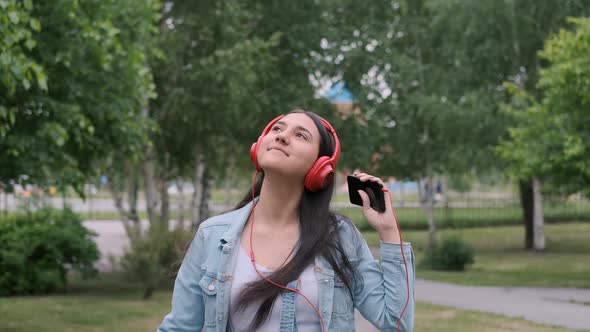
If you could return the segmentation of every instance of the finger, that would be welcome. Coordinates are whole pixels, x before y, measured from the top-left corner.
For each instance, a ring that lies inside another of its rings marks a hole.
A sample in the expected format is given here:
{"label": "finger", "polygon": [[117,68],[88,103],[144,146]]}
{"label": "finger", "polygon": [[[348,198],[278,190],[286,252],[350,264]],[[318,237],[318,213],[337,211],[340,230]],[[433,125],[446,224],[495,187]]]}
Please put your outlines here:
{"label": "finger", "polygon": [[358,190],[357,192],[358,192],[360,196],[363,203],[363,210],[367,211],[365,210],[371,209],[370,205],[370,201],[369,197],[366,192],[362,190]]}
{"label": "finger", "polygon": [[368,176],[367,175],[367,174],[362,172],[358,172],[360,173],[356,173],[352,175],[360,179],[362,177]]}
{"label": "finger", "polygon": [[363,182],[367,181],[376,182],[384,186],[384,182],[379,178],[378,177],[366,174],[363,176],[358,178]]}
{"label": "finger", "polygon": [[363,181],[363,182],[372,178],[374,178],[374,176],[364,173],[360,173],[356,176],[362,181]]}

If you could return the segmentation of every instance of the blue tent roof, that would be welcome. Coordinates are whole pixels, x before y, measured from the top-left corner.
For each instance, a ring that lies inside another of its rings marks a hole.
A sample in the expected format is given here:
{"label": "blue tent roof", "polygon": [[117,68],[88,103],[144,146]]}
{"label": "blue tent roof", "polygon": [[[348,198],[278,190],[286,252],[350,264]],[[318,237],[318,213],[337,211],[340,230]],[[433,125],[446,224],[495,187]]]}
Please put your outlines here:
{"label": "blue tent roof", "polygon": [[354,97],[352,93],[345,87],[345,81],[339,81],[334,83],[327,92],[325,96],[326,99],[333,103],[344,102],[354,102]]}

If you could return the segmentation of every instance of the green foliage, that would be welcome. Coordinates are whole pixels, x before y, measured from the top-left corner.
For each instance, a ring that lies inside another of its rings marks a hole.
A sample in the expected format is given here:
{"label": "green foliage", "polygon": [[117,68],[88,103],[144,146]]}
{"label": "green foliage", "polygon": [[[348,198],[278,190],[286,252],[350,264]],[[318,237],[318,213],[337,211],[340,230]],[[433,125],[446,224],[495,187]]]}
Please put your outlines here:
{"label": "green foliage", "polygon": [[[8,95],[12,95],[16,92],[17,88],[22,88],[28,90],[34,85],[43,90],[47,90],[47,85],[45,73],[39,64],[25,53],[32,51],[36,47],[37,43],[33,36],[34,33],[39,32],[41,28],[39,20],[31,15],[33,8],[32,1],[27,1],[7,0],[0,2],[0,7],[2,14],[0,14],[0,47],[3,51],[0,57],[0,86]],[[6,128],[0,127],[0,137],[4,136]]]}
{"label": "green foliage", "polygon": [[574,26],[573,31],[563,30],[548,38],[544,48],[539,54],[541,58],[548,61],[549,65],[541,70],[538,86],[543,96],[539,99],[514,85],[507,85],[512,95],[511,104],[506,106],[506,111],[516,120],[510,130],[510,135],[498,148],[500,155],[511,163],[511,173],[518,176],[541,176],[550,181],[568,187],[570,191],[587,190],[590,179],[590,132],[588,128],[588,109],[590,105],[590,43],[590,20],[586,18],[569,19]]}
{"label": "green foliage", "polygon": [[64,290],[67,282],[67,272],[73,270],[79,271],[83,276],[88,277],[94,275],[95,271],[93,265],[100,255],[93,239],[94,234],[82,226],[80,217],[69,210],[59,211],[52,209],[43,209],[33,213],[13,215],[0,219],[0,241],[2,245],[0,249],[0,295],[44,294]]}
{"label": "green foliage", "polygon": [[267,122],[280,113],[285,113],[295,107],[307,106],[314,97],[308,79],[308,73],[303,66],[311,47],[318,47],[320,37],[315,21],[309,17],[320,15],[313,0],[295,5],[283,0],[279,5],[273,1],[230,1],[194,3],[181,1],[169,2],[163,13],[159,45],[166,53],[164,57],[152,61],[158,97],[150,105],[150,117],[156,120],[161,130],[154,135],[156,156],[163,179],[193,175],[196,159],[202,156],[217,176],[223,177],[228,162],[235,162],[238,169],[250,172],[252,168],[247,152]]}
{"label": "green foliage", "polygon": [[170,231],[161,229],[157,225],[144,233],[131,237],[131,244],[121,259],[121,266],[127,279],[142,286],[144,293],[144,298],[149,298],[154,290],[164,281],[173,277],[183,258],[186,249],[185,245],[190,241],[190,233],[180,230]]}
{"label": "green foliage", "polygon": [[466,265],[474,263],[474,251],[473,247],[464,242],[461,238],[455,236],[449,237],[443,240],[441,244],[431,252],[426,254],[425,259],[421,263],[432,268],[433,270],[454,271],[464,271]]}
{"label": "green foliage", "polygon": [[140,105],[146,98],[155,97],[151,74],[146,59],[150,45],[149,37],[157,30],[159,1],[89,1],[63,0],[49,2],[39,1],[0,1],[0,14],[0,155],[0,182],[28,182],[40,185],[51,183],[65,186],[71,184],[80,187],[85,177],[94,174],[98,163],[111,151],[116,149],[128,154],[135,154],[145,142],[147,123],[140,118]]}
{"label": "green foliage", "polygon": [[474,182],[478,180],[466,173],[462,174],[448,176],[448,185],[449,189],[457,191],[462,193],[470,191]]}

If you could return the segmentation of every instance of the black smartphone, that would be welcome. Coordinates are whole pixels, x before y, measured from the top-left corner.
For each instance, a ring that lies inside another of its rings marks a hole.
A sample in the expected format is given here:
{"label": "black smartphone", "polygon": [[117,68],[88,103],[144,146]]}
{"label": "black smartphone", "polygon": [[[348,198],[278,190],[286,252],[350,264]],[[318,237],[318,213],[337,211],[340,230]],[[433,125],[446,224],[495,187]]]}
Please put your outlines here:
{"label": "black smartphone", "polygon": [[385,201],[384,194],[382,190],[382,184],[368,180],[364,182],[354,176],[348,175],[347,178],[350,203],[357,205],[362,206],[362,200],[360,194],[356,191],[360,190],[364,190],[368,195],[370,199],[370,207],[379,212],[385,212]]}

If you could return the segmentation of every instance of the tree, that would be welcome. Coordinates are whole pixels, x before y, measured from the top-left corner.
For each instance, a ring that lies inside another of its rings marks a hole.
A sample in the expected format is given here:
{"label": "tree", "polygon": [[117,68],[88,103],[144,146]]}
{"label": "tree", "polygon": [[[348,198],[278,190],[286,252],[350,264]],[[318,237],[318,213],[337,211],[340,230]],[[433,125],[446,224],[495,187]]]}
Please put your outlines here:
{"label": "tree", "polygon": [[384,2],[369,7],[359,3],[348,3],[335,10],[340,15],[334,15],[335,26],[331,29],[317,62],[323,75],[345,80],[356,97],[366,126],[358,126],[355,122],[352,136],[347,131],[347,138],[362,138],[351,141],[347,147],[364,151],[354,155],[358,158],[342,158],[345,163],[386,175],[395,174],[398,178],[417,180],[422,184],[420,193],[422,206],[428,219],[430,234],[430,249],[436,245],[436,224],[434,219],[433,178],[436,174],[468,171],[477,161],[481,164],[495,138],[497,122],[490,120],[496,114],[474,92],[460,93],[449,82],[457,75],[449,63],[452,59],[441,57],[441,53],[449,53],[448,45],[437,34],[432,32],[436,12],[432,1]]}
{"label": "tree", "polygon": [[544,49],[539,53],[541,59],[548,61],[549,65],[540,71],[538,87],[542,94],[541,101],[514,85],[508,86],[514,96],[511,105],[506,109],[515,119],[514,124],[510,129],[510,135],[498,148],[499,154],[509,162],[511,174],[518,176],[534,178],[533,194],[535,199],[534,207],[537,211],[533,212],[534,232],[532,247],[537,250],[544,249],[542,214],[542,203],[540,195],[540,179],[557,184],[561,187],[566,187],[570,191],[587,190],[590,179],[590,136],[586,119],[588,106],[590,101],[587,94],[590,90],[590,70],[586,69],[590,59],[590,22],[587,18],[569,19],[574,25],[575,31],[563,30],[547,39]]}
{"label": "tree", "polygon": [[[479,105],[489,109],[492,115],[485,118],[495,130],[484,132],[489,138],[486,151],[490,157],[496,157],[489,148],[508,134],[503,128],[508,126],[510,121],[500,109],[509,97],[505,94],[504,82],[509,82],[523,89],[533,96],[538,96],[540,92],[537,87],[538,75],[543,63],[537,56],[537,52],[542,48],[544,38],[564,25],[566,16],[570,15],[588,13],[590,9],[584,1],[511,1],[475,2],[456,0],[458,1],[431,1],[432,12],[436,14],[432,21],[432,30],[433,38],[443,41],[444,47],[440,53],[442,59],[446,59],[454,72],[448,82],[449,89],[461,100],[462,96],[473,96]],[[518,180],[525,221],[525,247],[532,248],[534,231],[533,218],[535,207],[533,203],[533,178],[524,176]],[[501,168],[505,166],[488,157],[481,160]]]}
{"label": "tree", "polygon": [[[536,55],[548,33],[558,30],[567,15],[590,10],[582,1],[545,1],[519,0],[478,2],[458,0],[425,0],[418,1],[381,2],[367,6],[350,2],[329,2],[333,9],[323,15],[334,24],[325,34],[321,49],[310,62],[319,73],[316,79],[343,79],[355,95],[366,122],[363,145],[375,158],[366,158],[366,153],[358,154],[361,158],[344,161],[385,174],[396,174],[399,178],[416,179],[423,182],[421,188],[432,188],[432,177],[437,174],[464,174],[475,170],[480,173],[504,168],[503,162],[494,153],[494,147],[507,133],[505,129],[509,119],[499,108],[507,98],[503,85],[506,80],[518,84],[535,93],[540,62]],[[430,189],[421,193],[423,206],[430,224],[430,247],[434,247],[436,225],[432,211],[432,196]],[[523,199],[523,206],[529,206],[532,217],[532,204]],[[524,179],[523,183],[532,188],[532,180]]]}
{"label": "tree", "polygon": [[0,183],[13,183],[56,184],[61,186],[74,185],[80,194],[86,179],[98,170],[97,164],[115,149],[131,155],[140,150],[145,139],[147,126],[139,117],[139,101],[154,93],[150,72],[146,65],[142,46],[136,42],[139,36],[153,32],[153,22],[157,19],[157,1],[116,1],[82,2],[67,0],[55,1],[51,3],[9,0],[2,2],[0,40],[1,53],[0,70]]}
{"label": "tree", "polygon": [[[153,62],[159,98],[150,103],[148,116],[159,124],[160,130],[154,137],[154,148],[148,154],[154,161],[152,174],[144,174],[146,194],[151,195],[155,200],[148,199],[148,211],[154,210],[149,205],[160,205],[162,221],[168,218],[163,214],[167,204],[167,187],[170,182],[179,178],[192,178],[195,190],[191,206],[193,226],[207,218],[208,192],[214,169],[224,169],[238,149],[245,152],[248,148],[244,134],[250,134],[256,119],[261,116],[267,103],[267,97],[263,87],[264,82],[273,78],[274,60],[269,50],[277,45],[277,36],[259,37],[253,32],[259,15],[257,8],[237,2],[205,2],[195,7],[193,2],[175,1],[168,3],[169,7],[163,14],[160,39],[161,48],[166,51],[166,57]],[[149,180],[154,179],[160,189],[158,196],[150,187]]]}
{"label": "tree", "polygon": [[[233,175],[251,173],[252,167],[248,157],[249,146],[256,140],[266,120],[297,107],[324,106],[328,103],[315,99],[306,65],[312,49],[320,47],[321,6],[312,1],[294,6],[291,2],[259,1],[251,3],[235,2],[202,2],[198,6],[186,1],[170,1],[163,7],[158,45],[165,55],[151,60],[151,66],[154,73],[158,98],[151,101],[145,115],[159,125],[159,131],[152,136],[154,145],[146,151],[146,159],[142,162],[144,186],[146,190],[150,220],[167,223],[169,204],[166,190],[169,184],[184,179],[190,179],[195,189],[190,208],[193,227],[208,217],[208,193],[211,179],[228,178]],[[116,177],[128,181],[133,170],[132,166],[128,172]],[[331,109],[321,115],[331,118]],[[138,185],[127,185],[129,189]]]}
{"label": "tree", "polygon": [[590,103],[590,70],[588,65],[590,61],[590,20],[586,18],[578,18],[568,20],[573,23],[574,31],[562,30],[548,39],[540,57],[551,64],[540,72],[539,88],[543,91],[544,95],[542,102],[550,118],[552,126],[550,131],[554,134],[552,138],[557,140],[561,145],[557,148],[549,146],[548,161],[553,177],[552,181],[568,183],[570,192],[582,190],[588,193],[590,181],[590,134],[588,122],[588,107]]}

